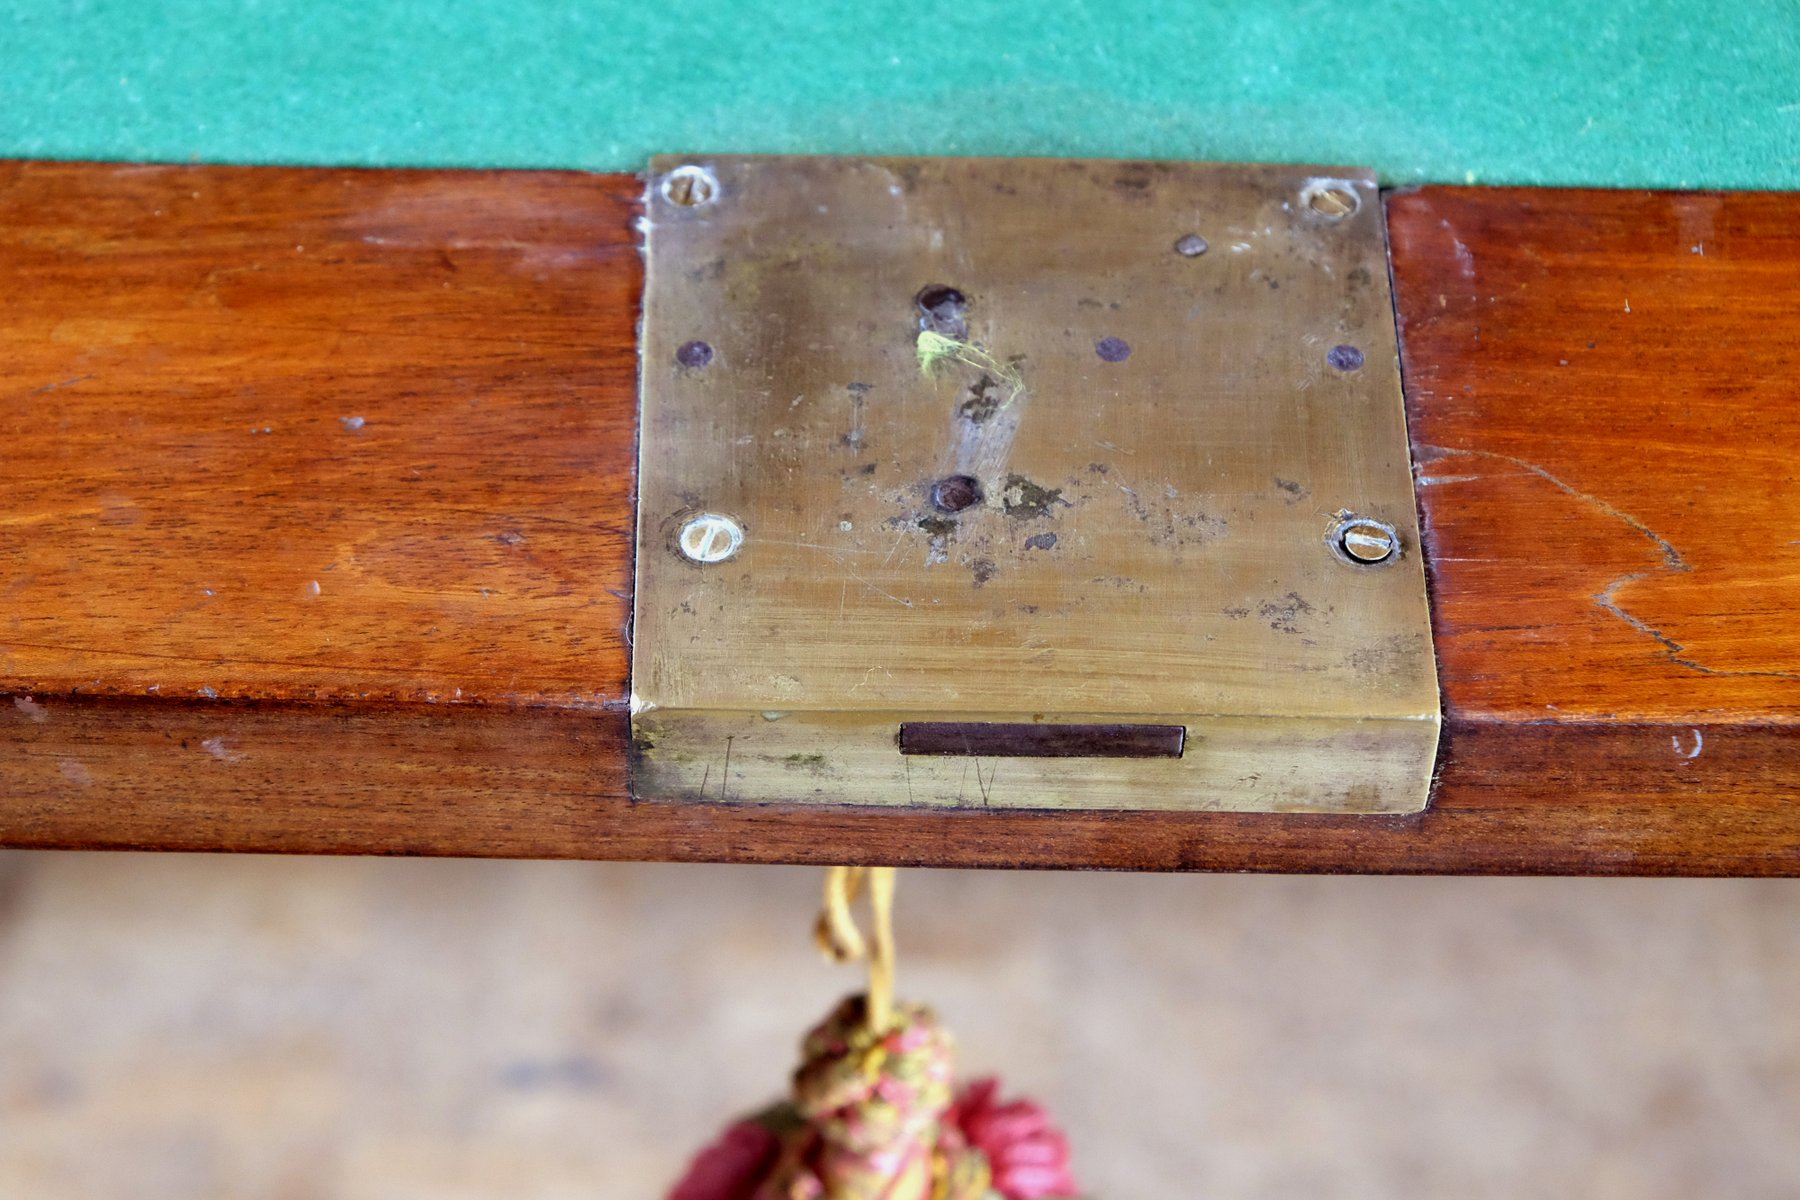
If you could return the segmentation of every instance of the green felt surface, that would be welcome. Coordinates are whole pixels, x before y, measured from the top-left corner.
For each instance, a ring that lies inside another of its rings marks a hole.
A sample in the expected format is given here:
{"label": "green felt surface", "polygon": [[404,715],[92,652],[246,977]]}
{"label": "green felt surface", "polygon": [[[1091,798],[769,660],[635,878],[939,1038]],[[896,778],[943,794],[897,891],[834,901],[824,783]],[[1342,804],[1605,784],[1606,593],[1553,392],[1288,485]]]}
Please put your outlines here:
{"label": "green felt surface", "polygon": [[0,156],[290,163],[638,168],[652,151],[1078,155],[1350,163],[1376,167],[1388,181],[1800,188],[1800,0],[1526,0],[1494,5],[1456,0],[1209,2],[946,0],[940,3],[628,3],[570,0],[0,0]]}

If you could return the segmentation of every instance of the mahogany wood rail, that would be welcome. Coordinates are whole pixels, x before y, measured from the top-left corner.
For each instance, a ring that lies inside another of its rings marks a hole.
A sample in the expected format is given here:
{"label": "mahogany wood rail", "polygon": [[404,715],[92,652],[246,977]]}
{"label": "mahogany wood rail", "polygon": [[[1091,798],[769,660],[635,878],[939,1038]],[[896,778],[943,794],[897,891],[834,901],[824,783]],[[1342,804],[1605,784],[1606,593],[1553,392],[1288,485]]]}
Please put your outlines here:
{"label": "mahogany wood rail", "polygon": [[11,163],[0,166],[0,842],[11,846],[1222,870],[1800,874],[1800,307],[1800,195],[1423,188],[1386,198],[1447,725],[1433,804],[1416,818],[879,809],[640,804],[629,796],[627,719],[639,180],[627,176]]}

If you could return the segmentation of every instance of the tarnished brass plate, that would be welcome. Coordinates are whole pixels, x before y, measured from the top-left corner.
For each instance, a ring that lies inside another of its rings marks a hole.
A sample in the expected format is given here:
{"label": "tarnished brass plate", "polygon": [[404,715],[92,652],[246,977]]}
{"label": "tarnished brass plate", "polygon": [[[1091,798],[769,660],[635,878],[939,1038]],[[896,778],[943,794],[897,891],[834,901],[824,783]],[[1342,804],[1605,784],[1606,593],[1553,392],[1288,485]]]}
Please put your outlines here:
{"label": "tarnished brass plate", "polygon": [[717,157],[654,162],[647,201],[633,714],[636,794],[659,801],[1401,813],[1424,807],[1440,721],[1378,194],[1371,174],[1350,169],[1094,161]]}

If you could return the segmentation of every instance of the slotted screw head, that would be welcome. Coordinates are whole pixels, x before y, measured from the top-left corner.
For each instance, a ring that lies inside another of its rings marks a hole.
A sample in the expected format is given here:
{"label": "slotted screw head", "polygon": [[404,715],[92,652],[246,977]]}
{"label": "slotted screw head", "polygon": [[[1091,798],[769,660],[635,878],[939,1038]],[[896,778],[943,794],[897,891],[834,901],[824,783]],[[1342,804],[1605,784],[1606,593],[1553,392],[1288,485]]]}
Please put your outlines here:
{"label": "slotted screw head", "polygon": [[1334,527],[1328,543],[1337,555],[1345,561],[1358,566],[1377,566],[1393,561],[1398,557],[1399,539],[1394,526],[1368,517],[1345,514]]}
{"label": "slotted screw head", "polygon": [[1360,206],[1361,201],[1353,184],[1340,180],[1317,180],[1305,187],[1301,197],[1302,203],[1315,214],[1329,220],[1338,220],[1353,214]]}
{"label": "slotted screw head", "polygon": [[661,191],[666,200],[680,207],[697,207],[711,202],[718,195],[718,181],[710,170],[697,164],[687,164],[671,170],[662,180]]}
{"label": "slotted screw head", "polygon": [[723,561],[733,556],[744,543],[743,528],[731,517],[715,513],[701,513],[687,520],[680,529],[677,538],[677,546],[683,556],[696,563],[709,564]]}

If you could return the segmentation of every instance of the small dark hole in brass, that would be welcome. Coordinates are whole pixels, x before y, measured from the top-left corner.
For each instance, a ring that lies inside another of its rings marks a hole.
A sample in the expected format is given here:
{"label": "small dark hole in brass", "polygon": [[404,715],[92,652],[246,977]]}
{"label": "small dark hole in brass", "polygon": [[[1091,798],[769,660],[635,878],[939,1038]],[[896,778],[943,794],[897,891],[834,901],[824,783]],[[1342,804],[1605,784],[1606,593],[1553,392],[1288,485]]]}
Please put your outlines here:
{"label": "small dark hole in brass", "polygon": [[915,298],[920,314],[920,328],[957,340],[966,340],[968,333],[966,314],[968,300],[962,292],[948,285],[932,284],[921,290]]}
{"label": "small dark hole in brass", "polygon": [[930,498],[933,507],[944,513],[958,513],[978,504],[982,498],[982,493],[978,480],[966,475],[955,475],[939,480],[932,486]]}
{"label": "small dark hole in brass", "polygon": [[693,369],[703,368],[710,364],[714,355],[712,347],[704,341],[695,340],[684,343],[677,349],[675,357],[678,364],[683,367]]}
{"label": "small dark hole in brass", "polygon": [[1130,357],[1132,347],[1124,340],[1113,335],[1100,339],[1095,345],[1095,351],[1102,360],[1111,363],[1123,362]]}

